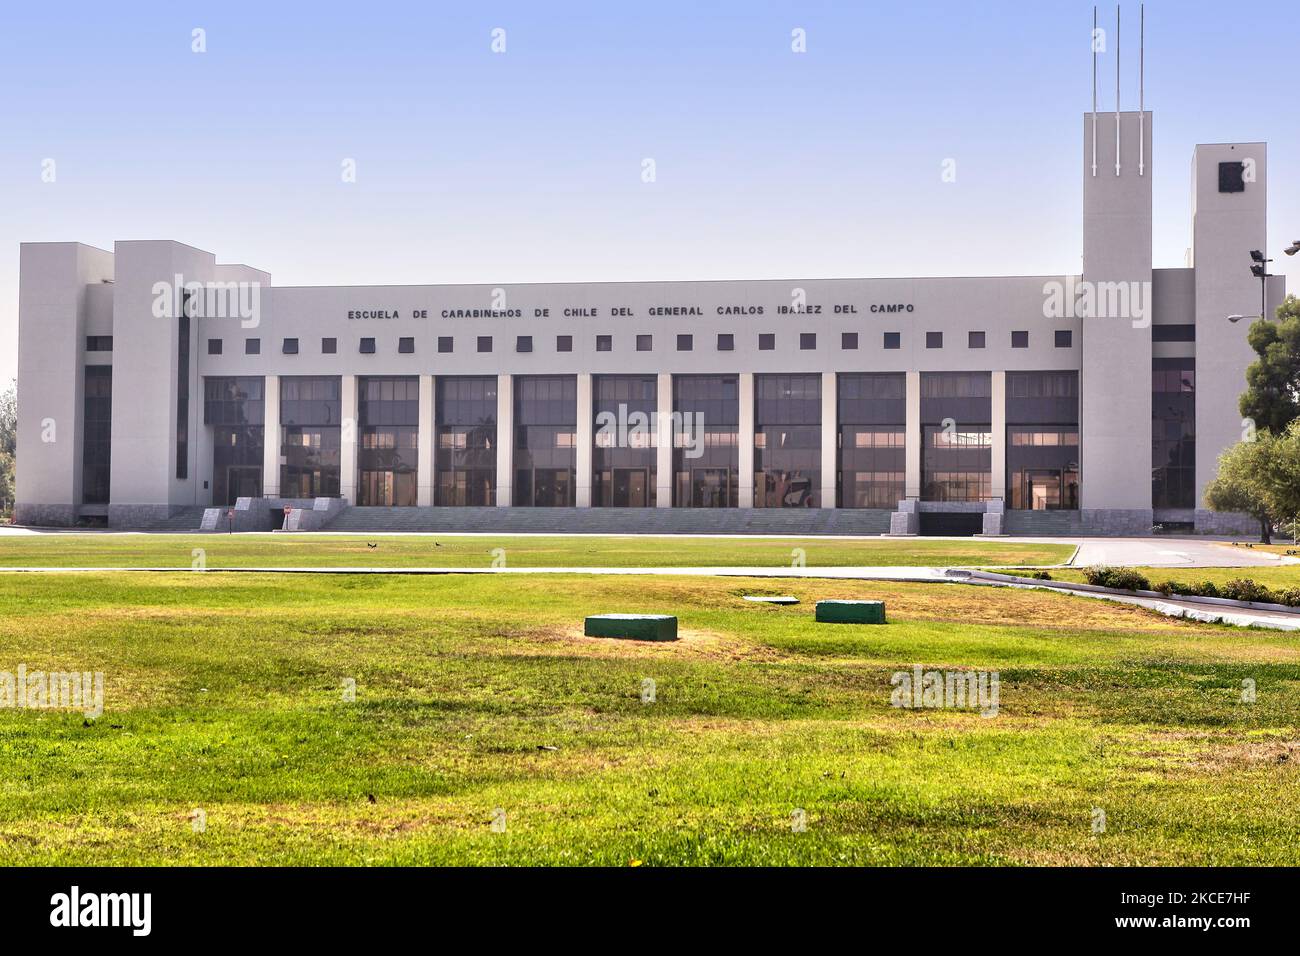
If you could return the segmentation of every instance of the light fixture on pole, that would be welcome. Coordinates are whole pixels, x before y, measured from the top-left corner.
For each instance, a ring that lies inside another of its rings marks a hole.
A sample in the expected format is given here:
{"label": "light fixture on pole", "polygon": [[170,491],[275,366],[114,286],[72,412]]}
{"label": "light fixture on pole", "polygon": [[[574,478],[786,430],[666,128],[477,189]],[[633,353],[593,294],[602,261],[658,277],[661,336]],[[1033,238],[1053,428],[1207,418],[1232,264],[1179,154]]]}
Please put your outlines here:
{"label": "light fixture on pole", "polygon": [[1264,253],[1259,250],[1251,250],[1250,256],[1254,264],[1250,267],[1252,275],[1261,280],[1261,317],[1267,318],[1266,294],[1268,274],[1267,265],[1274,260],[1265,258]]}

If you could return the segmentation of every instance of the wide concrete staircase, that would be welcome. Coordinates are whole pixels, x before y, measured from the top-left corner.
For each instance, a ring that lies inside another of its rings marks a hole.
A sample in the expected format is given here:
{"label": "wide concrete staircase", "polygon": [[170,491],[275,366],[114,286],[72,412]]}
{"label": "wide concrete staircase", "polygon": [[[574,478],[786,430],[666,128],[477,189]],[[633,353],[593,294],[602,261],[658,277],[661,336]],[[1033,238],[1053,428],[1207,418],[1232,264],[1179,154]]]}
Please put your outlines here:
{"label": "wide concrete staircase", "polygon": [[1004,515],[1003,531],[1008,534],[1034,536],[1074,536],[1086,534],[1081,521],[1080,513],[1076,510],[1007,510]]}
{"label": "wide concrete staircase", "polygon": [[885,510],[815,509],[734,509],[506,508],[484,507],[410,508],[348,507],[322,529],[326,531],[384,532],[598,533],[603,534],[687,533],[706,534],[841,534],[882,535],[889,530],[889,512]]}
{"label": "wide concrete staircase", "polygon": [[164,531],[199,531],[205,510],[203,506],[186,506],[167,518],[149,524],[144,530],[159,532]]}

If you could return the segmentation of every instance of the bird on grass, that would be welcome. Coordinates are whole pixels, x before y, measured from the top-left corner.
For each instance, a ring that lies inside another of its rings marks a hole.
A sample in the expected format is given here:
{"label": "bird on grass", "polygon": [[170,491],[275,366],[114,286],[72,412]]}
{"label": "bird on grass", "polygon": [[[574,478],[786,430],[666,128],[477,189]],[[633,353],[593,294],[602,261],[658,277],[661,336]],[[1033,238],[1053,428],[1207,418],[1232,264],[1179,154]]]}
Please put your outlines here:
{"label": "bird on grass", "polygon": [[367,548],[372,550],[377,549],[378,545],[377,543],[371,543],[367,542]]}

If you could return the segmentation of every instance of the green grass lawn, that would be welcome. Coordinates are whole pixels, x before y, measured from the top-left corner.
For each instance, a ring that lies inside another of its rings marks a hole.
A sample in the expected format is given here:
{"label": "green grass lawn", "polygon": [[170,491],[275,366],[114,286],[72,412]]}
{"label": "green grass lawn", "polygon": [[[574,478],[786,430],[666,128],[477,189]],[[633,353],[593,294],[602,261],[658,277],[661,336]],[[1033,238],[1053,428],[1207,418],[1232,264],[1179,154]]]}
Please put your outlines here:
{"label": "green grass lawn", "polygon": [[[1294,797],[1300,787],[1300,639],[1291,634],[1190,624],[1120,605],[1045,593],[949,585],[667,577],[98,574],[0,576],[0,669],[103,670],[107,709],[97,721],[69,711],[0,710],[0,860],[10,864],[1123,864],[1300,864]],[[999,715],[890,707],[890,675],[913,664],[998,670],[1002,683]],[[582,616],[606,610],[678,613],[682,639],[670,645],[583,638]],[[812,601],[830,596],[885,599],[892,623],[879,627],[814,624]],[[795,593],[804,603],[790,609],[744,603],[743,593]],[[1105,833],[1091,831],[1092,807],[1106,811]],[[1256,681],[1257,702],[1241,702],[1242,680]],[[193,832],[189,813],[205,810],[206,832]],[[807,832],[791,831],[794,810],[807,812]],[[644,679],[656,682],[656,701],[642,703]],[[505,810],[506,832],[491,829],[495,809]],[[355,702],[341,699],[346,678],[356,681]]]}
{"label": "green grass lawn", "polygon": [[102,567],[191,567],[194,549],[203,549],[208,567],[489,567],[501,551],[509,567],[581,567],[790,566],[795,549],[801,549],[808,566],[996,566],[1056,564],[1068,561],[1075,549],[1069,545],[1019,543],[1015,541],[850,539],[831,537],[783,538],[716,538],[617,536],[579,537],[389,535],[364,536],[266,533],[237,535],[83,534],[0,536],[0,567],[43,566]]}

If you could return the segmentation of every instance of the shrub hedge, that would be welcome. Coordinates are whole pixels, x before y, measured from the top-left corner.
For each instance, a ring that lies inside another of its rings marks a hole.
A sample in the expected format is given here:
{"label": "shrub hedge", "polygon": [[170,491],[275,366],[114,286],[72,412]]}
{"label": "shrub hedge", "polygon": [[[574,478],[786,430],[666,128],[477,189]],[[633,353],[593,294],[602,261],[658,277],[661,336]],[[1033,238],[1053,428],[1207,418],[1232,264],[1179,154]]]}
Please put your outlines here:
{"label": "shrub hedge", "polygon": [[1089,584],[1125,590],[1151,590],[1166,596],[1176,595],[1212,597],[1249,602],[1268,603],[1300,607],[1300,588],[1292,587],[1273,590],[1248,578],[1233,579],[1220,586],[1209,580],[1191,583],[1166,580],[1152,583],[1142,574],[1131,568],[1095,566],[1084,569],[1084,576]]}

